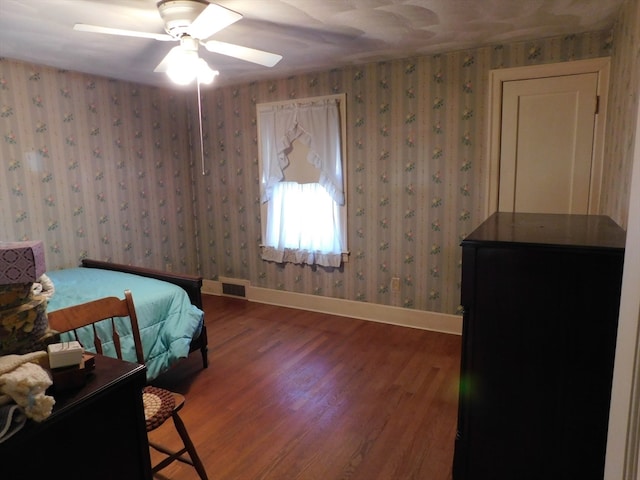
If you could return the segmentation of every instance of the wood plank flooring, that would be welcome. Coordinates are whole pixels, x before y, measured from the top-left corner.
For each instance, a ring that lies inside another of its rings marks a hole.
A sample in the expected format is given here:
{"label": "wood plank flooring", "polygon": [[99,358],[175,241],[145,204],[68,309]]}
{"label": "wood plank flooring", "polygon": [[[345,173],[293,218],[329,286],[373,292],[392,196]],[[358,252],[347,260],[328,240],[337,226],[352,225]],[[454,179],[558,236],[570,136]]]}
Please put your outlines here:
{"label": "wood plank flooring", "polygon": [[[204,295],[209,342],[209,369],[202,369],[200,356],[193,354],[154,383],[182,393],[188,397],[182,415],[211,480],[377,480],[450,480],[456,424],[459,363],[461,339],[456,336],[238,300],[233,298]],[[180,480],[197,479],[196,471],[187,465],[175,463],[162,471],[159,477]],[[177,437],[170,424],[151,433],[155,440],[177,447]],[[153,453],[152,462],[161,458]]]}

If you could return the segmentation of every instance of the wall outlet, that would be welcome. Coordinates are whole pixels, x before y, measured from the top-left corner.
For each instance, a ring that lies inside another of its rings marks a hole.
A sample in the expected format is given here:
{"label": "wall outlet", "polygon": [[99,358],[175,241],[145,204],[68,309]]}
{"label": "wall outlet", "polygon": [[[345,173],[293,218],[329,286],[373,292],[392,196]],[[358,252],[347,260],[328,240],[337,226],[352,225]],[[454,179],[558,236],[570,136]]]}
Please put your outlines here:
{"label": "wall outlet", "polygon": [[172,271],[173,268],[172,263],[166,263],[165,266],[165,271],[169,272],[173,272]]}
{"label": "wall outlet", "polygon": [[400,278],[398,277],[392,277],[390,286],[392,292],[399,292],[400,290]]}

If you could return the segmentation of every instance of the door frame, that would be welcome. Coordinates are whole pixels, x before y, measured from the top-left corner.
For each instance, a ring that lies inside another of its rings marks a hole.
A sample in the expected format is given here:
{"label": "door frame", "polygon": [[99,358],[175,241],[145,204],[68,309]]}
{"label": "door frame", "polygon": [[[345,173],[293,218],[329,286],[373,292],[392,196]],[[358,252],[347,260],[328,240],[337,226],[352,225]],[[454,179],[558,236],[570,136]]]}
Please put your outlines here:
{"label": "door frame", "polygon": [[604,141],[610,68],[610,57],[601,57],[592,59],[528,66],[491,70],[489,74],[488,123],[488,149],[487,153],[488,165],[488,177],[486,195],[486,217],[498,210],[498,199],[500,172],[500,156],[502,101],[503,82],[509,81],[531,79],[587,73],[598,73],[597,94],[599,98],[598,111],[595,118],[591,175],[588,213],[595,214],[599,212],[604,152]]}
{"label": "door frame", "polygon": [[635,130],[635,139],[632,148],[632,166],[627,227],[627,233],[617,338],[606,452],[604,480],[638,480],[640,470],[640,385],[640,304],[638,293],[640,286],[640,107],[636,111]]}

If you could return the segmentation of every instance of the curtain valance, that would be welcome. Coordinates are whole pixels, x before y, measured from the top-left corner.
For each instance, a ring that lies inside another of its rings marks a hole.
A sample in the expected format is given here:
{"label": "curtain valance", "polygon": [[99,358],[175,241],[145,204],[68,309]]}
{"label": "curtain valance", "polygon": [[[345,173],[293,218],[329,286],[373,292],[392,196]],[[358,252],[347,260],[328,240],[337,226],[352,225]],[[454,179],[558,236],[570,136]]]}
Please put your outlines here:
{"label": "curtain valance", "polygon": [[296,139],[304,143],[309,149],[307,160],[320,170],[319,182],[338,205],[344,205],[345,198],[344,193],[340,137],[340,118],[337,99],[326,99],[304,103],[294,103],[271,106],[260,111],[262,160],[263,166],[261,184],[261,199],[264,204],[272,198],[274,185],[285,178],[284,171],[290,163],[286,153]]}

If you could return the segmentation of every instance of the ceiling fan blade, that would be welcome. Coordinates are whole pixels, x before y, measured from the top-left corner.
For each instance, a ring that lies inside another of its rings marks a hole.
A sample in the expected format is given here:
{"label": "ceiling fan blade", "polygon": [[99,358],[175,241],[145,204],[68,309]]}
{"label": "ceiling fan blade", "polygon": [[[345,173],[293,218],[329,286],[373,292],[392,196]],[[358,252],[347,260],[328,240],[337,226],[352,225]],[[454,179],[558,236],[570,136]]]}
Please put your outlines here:
{"label": "ceiling fan blade", "polygon": [[202,43],[208,51],[233,57],[268,67],[272,67],[278,63],[282,58],[281,55],[237,45],[214,40],[210,40]]}
{"label": "ceiling fan blade", "polygon": [[159,34],[144,32],[120,29],[84,24],[75,24],[73,30],[80,31],[125,36],[154,39],[161,41],[175,41],[175,38],[167,34]]}
{"label": "ceiling fan blade", "polygon": [[205,39],[211,36],[217,32],[236,22],[242,18],[242,15],[219,5],[211,3],[207,6],[190,25],[187,32],[190,36],[200,39]]}
{"label": "ceiling fan blade", "polygon": [[173,57],[176,57],[180,55],[180,51],[182,47],[178,45],[178,46],[173,47],[154,69],[154,72],[166,72],[171,64]]}

